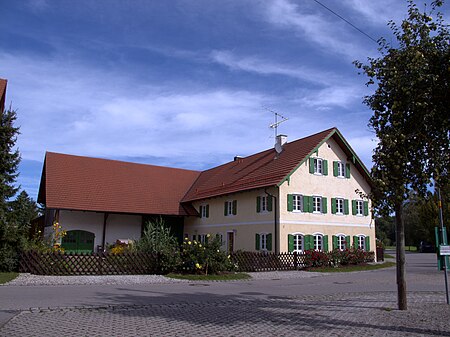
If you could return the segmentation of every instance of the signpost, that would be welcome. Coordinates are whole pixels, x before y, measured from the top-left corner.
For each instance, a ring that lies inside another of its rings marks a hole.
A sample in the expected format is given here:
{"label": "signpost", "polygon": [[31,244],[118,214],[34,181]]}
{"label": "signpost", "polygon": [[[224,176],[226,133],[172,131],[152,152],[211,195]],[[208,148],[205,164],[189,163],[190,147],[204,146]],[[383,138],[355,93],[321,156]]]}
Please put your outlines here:
{"label": "signpost", "polygon": [[440,255],[443,256],[449,256],[450,254],[450,245],[440,245]]}
{"label": "signpost", "polygon": [[438,195],[439,217],[440,227],[442,240],[442,244],[440,246],[440,256],[445,255],[443,256],[444,268],[444,274],[446,293],[446,301],[448,306],[450,303],[449,293],[448,282],[447,270],[448,266],[447,265],[448,259],[447,255],[450,255],[450,254],[442,254],[442,250],[445,253],[446,253],[450,250],[450,246],[448,246],[446,234],[446,229],[444,226],[443,220],[442,201],[441,197],[440,188],[437,189]]}

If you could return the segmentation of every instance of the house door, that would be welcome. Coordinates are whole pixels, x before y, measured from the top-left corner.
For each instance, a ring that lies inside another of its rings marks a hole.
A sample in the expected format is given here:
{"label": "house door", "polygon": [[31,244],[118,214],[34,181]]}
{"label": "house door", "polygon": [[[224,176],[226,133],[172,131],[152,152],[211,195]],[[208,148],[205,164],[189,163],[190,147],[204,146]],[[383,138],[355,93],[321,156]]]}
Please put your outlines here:
{"label": "house door", "polygon": [[232,253],[234,250],[234,232],[227,232],[227,251],[228,253]]}
{"label": "house door", "polygon": [[61,246],[66,252],[83,253],[89,253],[93,252],[94,248],[94,242],[95,234],[87,231],[79,230],[74,230],[70,231],[67,231],[67,236],[63,237]]}

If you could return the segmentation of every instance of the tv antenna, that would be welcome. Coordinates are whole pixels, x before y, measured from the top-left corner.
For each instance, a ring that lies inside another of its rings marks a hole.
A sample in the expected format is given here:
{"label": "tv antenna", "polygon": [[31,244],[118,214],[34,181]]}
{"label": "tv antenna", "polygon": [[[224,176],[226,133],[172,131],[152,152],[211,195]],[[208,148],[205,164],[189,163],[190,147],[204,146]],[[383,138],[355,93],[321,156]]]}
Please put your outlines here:
{"label": "tv antenna", "polygon": [[[269,128],[274,129],[274,130],[275,140],[277,136],[277,130],[279,125],[284,122],[288,120],[288,119],[277,112],[265,107],[266,110],[274,114],[274,123],[270,124],[269,127]],[[281,118],[281,120],[278,120],[278,118]]]}

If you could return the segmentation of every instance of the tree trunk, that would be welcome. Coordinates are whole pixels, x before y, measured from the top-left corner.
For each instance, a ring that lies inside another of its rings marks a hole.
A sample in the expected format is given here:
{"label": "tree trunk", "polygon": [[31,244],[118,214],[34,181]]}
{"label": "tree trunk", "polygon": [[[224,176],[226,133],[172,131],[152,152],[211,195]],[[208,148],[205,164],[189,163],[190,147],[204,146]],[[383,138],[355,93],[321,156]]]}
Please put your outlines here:
{"label": "tree trunk", "polygon": [[407,310],[406,282],[405,271],[405,237],[404,232],[403,209],[403,204],[399,201],[395,206],[396,233],[396,258],[397,278],[398,300],[398,310]]}

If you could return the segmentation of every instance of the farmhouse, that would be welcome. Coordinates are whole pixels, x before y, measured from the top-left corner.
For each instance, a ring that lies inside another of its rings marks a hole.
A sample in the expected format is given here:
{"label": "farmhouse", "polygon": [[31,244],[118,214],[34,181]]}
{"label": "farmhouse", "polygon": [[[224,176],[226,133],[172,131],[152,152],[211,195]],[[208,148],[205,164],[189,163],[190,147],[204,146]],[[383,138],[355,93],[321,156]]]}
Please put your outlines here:
{"label": "farmhouse", "polygon": [[288,252],[312,249],[321,250],[343,249],[354,246],[367,250],[375,250],[375,227],[370,211],[370,201],[365,196],[370,193],[371,183],[367,169],[338,130],[332,128],[289,143],[284,135],[277,136],[275,148],[245,157],[236,157],[231,161],[203,172],[46,152],[38,199],[46,207],[45,217],[46,233],[50,233],[52,223],[57,221],[68,233],[61,244],[69,251],[100,251],[109,243],[139,238],[147,221],[161,216],[181,241],[185,237],[200,241],[206,240],[207,234],[217,235],[222,239],[223,249],[231,252],[236,250]]}

